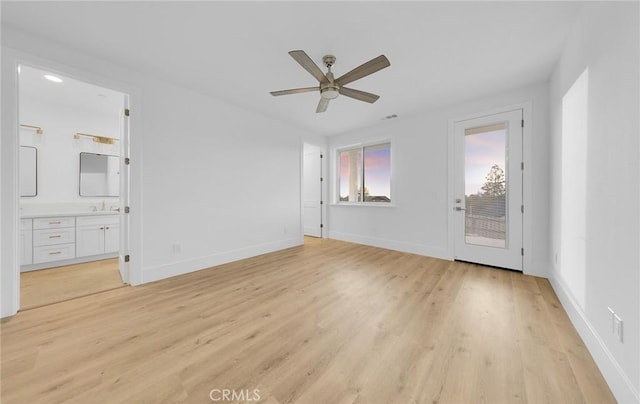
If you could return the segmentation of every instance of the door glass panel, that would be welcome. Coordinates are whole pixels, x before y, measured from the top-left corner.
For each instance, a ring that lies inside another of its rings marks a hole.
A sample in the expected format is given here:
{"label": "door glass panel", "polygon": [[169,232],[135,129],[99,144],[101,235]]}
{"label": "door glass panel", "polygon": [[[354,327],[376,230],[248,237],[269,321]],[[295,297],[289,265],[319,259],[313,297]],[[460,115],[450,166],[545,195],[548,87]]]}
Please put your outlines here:
{"label": "door glass panel", "polygon": [[489,247],[507,248],[506,218],[507,214],[507,174],[506,170],[507,134],[507,122],[503,122],[487,126],[465,129],[465,203],[466,207],[465,216],[465,243]]}

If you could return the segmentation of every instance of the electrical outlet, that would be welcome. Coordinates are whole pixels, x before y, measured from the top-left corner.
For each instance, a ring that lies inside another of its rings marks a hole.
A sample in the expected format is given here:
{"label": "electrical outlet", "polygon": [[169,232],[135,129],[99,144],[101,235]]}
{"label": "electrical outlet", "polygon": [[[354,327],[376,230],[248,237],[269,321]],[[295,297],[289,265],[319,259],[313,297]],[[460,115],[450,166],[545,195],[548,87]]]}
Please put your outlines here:
{"label": "electrical outlet", "polygon": [[614,314],[614,328],[615,332],[614,333],[617,337],[619,341],[619,342],[623,343],[623,320],[616,314]]}
{"label": "electrical outlet", "polygon": [[173,243],[172,248],[173,253],[180,253],[181,251],[181,244],[174,244]]}
{"label": "electrical outlet", "polygon": [[623,321],[615,312],[611,307],[607,307],[611,317],[611,326],[612,334],[616,336],[620,343],[624,343],[623,332]]}
{"label": "electrical outlet", "polygon": [[555,263],[557,266],[558,262],[558,253],[555,253],[554,256]]}
{"label": "electrical outlet", "polygon": [[615,314],[614,310],[609,307],[607,307],[608,310],[610,314],[611,327],[611,331],[614,335],[615,333],[615,327],[614,318]]}

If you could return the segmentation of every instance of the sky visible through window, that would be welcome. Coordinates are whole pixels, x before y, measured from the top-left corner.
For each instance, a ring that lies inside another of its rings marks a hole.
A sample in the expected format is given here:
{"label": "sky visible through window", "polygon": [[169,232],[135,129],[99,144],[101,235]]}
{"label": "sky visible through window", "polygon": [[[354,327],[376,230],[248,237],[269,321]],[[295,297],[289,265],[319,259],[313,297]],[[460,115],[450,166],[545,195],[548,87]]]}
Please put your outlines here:
{"label": "sky visible through window", "polygon": [[[383,149],[374,148],[373,150],[365,148],[364,159],[364,164],[365,186],[368,190],[370,196],[385,196],[390,198],[390,148],[381,148]],[[340,193],[341,197],[347,196],[349,192],[349,153],[342,152],[340,156]],[[358,171],[361,164],[357,164]]]}
{"label": "sky visible through window", "polygon": [[505,166],[506,144],[506,129],[492,131],[474,134],[465,136],[465,195],[469,196],[483,191],[481,189],[492,166],[496,164],[506,172]]}
{"label": "sky visible through window", "polygon": [[388,148],[372,150],[367,150],[365,147],[365,185],[368,189],[371,196],[385,196],[390,198],[390,149]]}

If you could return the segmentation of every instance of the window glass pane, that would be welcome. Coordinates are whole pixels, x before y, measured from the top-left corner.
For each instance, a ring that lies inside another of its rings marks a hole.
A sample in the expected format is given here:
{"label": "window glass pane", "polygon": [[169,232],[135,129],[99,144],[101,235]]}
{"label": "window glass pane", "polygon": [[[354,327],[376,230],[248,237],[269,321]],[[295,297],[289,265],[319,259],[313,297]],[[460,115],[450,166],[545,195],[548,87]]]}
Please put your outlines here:
{"label": "window glass pane", "polygon": [[390,161],[390,143],[364,147],[364,197],[365,202],[391,202],[390,181],[391,180],[390,173],[391,166]]}
{"label": "window glass pane", "polygon": [[339,184],[340,189],[339,190],[340,201],[359,202],[361,201],[360,197],[362,180],[361,174],[362,170],[362,153],[360,148],[356,149],[346,150],[340,152]]}
{"label": "window glass pane", "polygon": [[467,129],[465,133],[465,194],[466,198],[465,225],[465,243],[470,244],[502,248],[506,248],[506,230],[507,174],[505,170],[506,165],[507,129],[506,122],[479,128]]}

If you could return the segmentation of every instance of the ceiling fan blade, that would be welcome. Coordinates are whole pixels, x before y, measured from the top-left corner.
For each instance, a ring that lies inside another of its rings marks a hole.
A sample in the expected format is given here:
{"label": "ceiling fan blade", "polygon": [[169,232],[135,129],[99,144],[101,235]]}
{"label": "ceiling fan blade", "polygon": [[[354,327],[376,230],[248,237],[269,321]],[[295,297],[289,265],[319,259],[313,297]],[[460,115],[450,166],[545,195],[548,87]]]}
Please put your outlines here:
{"label": "ceiling fan blade", "polygon": [[275,91],[270,92],[270,94],[274,96],[278,96],[292,94],[304,93],[308,92],[319,91],[319,87],[307,87],[305,88],[300,88],[283,90]]}
{"label": "ceiling fan blade", "polygon": [[379,99],[378,95],[366,92],[345,87],[340,87],[339,92],[340,94],[354,99],[370,103],[373,103]]}
{"label": "ceiling fan blade", "polygon": [[340,86],[344,85],[369,75],[387,67],[390,66],[390,61],[383,55],[381,55],[359,66],[335,80]]}
{"label": "ceiling fan blade", "polygon": [[302,50],[294,50],[289,52],[288,52],[300,65],[312,75],[321,83],[329,82],[326,76],[307,54]]}
{"label": "ceiling fan blade", "polygon": [[329,104],[329,100],[321,97],[316,110],[316,113],[321,113],[326,111]]}

